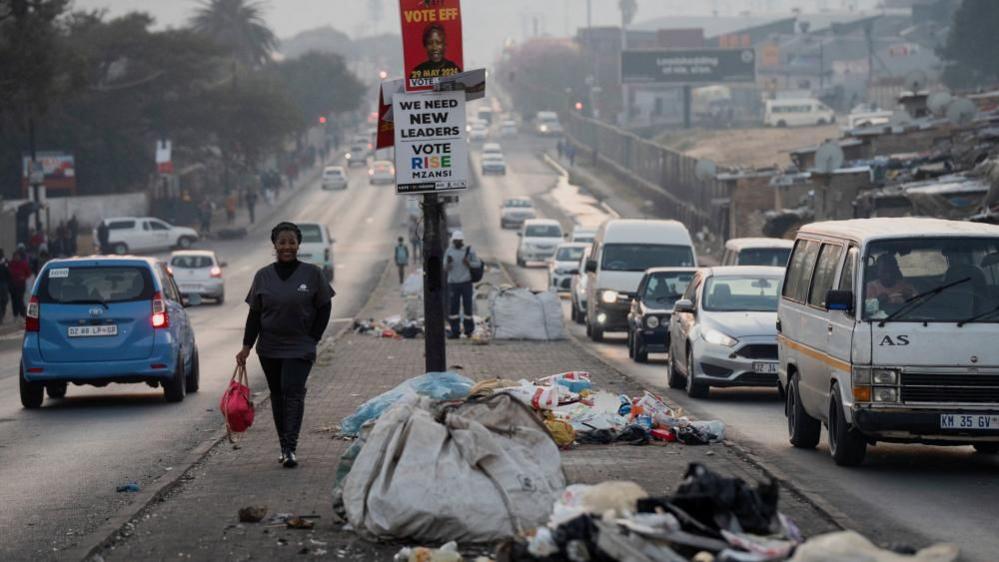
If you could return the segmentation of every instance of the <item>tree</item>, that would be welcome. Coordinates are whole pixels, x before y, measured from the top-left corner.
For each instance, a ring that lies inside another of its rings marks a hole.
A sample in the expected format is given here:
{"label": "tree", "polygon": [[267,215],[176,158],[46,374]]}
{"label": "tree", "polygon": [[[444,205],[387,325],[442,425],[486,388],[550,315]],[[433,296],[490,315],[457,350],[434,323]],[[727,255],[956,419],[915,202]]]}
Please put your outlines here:
{"label": "tree", "polygon": [[999,36],[995,31],[999,26],[999,3],[992,0],[964,0],[954,17],[946,44],[938,53],[948,64],[943,77],[951,87],[962,88],[993,83],[999,78],[999,59],[994,55],[999,48]]}
{"label": "tree", "polygon": [[576,43],[562,39],[535,38],[507,51],[507,55],[499,68],[499,76],[506,81],[505,88],[514,99],[514,104],[526,118],[541,110],[561,110],[581,100],[580,96],[588,96],[589,89],[584,78],[590,74],[590,66]]}
{"label": "tree", "polygon": [[230,51],[235,59],[248,67],[256,67],[267,63],[278,44],[277,38],[264,19],[263,14],[266,4],[256,0],[203,0],[191,21],[191,27],[197,32],[212,38]]}
{"label": "tree", "polygon": [[313,125],[319,116],[350,111],[358,108],[366,88],[347,68],[342,57],[332,53],[309,52],[301,57],[283,62],[277,65],[275,70],[297,106],[304,119],[303,126]]}
{"label": "tree", "polygon": [[638,10],[637,0],[619,0],[618,6],[621,13],[622,23],[622,27],[626,27],[633,22]]}

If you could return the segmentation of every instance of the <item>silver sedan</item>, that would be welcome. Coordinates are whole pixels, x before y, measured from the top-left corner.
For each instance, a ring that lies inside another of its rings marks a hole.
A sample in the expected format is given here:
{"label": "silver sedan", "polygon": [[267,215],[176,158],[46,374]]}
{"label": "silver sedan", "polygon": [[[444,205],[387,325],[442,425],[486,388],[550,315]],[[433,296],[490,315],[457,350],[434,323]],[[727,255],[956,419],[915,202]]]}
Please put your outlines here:
{"label": "silver sedan", "polygon": [[735,266],[702,269],[698,272],[681,300],[677,301],[670,321],[669,340],[668,381],[671,388],[685,388],[691,397],[702,398],[708,395],[710,387],[777,387],[777,306],[785,268]]}

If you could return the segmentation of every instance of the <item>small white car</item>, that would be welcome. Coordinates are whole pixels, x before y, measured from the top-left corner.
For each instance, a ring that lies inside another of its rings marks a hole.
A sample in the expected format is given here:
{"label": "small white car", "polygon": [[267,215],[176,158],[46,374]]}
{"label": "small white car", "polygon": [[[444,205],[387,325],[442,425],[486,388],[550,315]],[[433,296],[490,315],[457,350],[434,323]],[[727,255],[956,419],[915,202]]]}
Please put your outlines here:
{"label": "small white car", "polygon": [[596,229],[592,228],[584,228],[578,226],[574,228],[570,237],[570,241],[589,244],[592,243],[596,234]]}
{"label": "small white car", "polygon": [[195,295],[212,299],[219,305],[223,304],[225,299],[225,282],[222,269],[228,265],[212,251],[204,250],[185,250],[172,252],[169,263],[169,269],[182,295],[186,296]]}
{"label": "small white car", "polygon": [[487,143],[483,144],[481,151],[483,157],[490,155],[496,155],[503,156],[503,151],[501,145],[498,143],[492,142]]}
{"label": "small white car", "polygon": [[578,265],[578,273],[572,276],[570,292],[571,300],[571,319],[578,324],[584,324],[586,321],[587,307],[587,286],[588,276],[583,273],[585,265],[592,249],[592,245],[586,244],[581,258]]}
{"label": "small white car", "polygon": [[582,243],[563,243],[557,246],[554,256],[548,262],[548,288],[557,292],[570,292],[573,275],[579,275],[580,260],[589,244]]}
{"label": "small white car", "polygon": [[303,262],[311,263],[321,268],[327,280],[332,283],[334,276],[333,245],[335,241],[330,234],[326,225],[322,223],[305,222],[297,224],[302,233],[302,241],[299,247],[298,259]]}
{"label": "small white car", "polygon": [[343,189],[347,189],[349,184],[347,174],[343,167],[339,166],[329,166],[324,169],[322,177],[322,190]]}
{"label": "small white car", "polygon": [[528,262],[546,261],[554,256],[557,246],[563,241],[563,232],[559,222],[552,219],[530,219],[525,221],[518,235],[521,239],[517,251],[516,261],[518,266],[525,267]]}
{"label": "small white car", "polygon": [[391,162],[383,160],[373,162],[368,172],[369,178],[369,184],[373,185],[382,184],[395,184],[395,170],[394,166]]}
{"label": "small white car", "polygon": [[468,138],[469,142],[482,142],[488,139],[488,130],[486,126],[479,123],[475,123],[472,127],[468,134]]}
{"label": "small white car", "polygon": [[482,175],[495,174],[506,175],[507,167],[506,162],[502,154],[491,153],[482,155],[481,168]]}
{"label": "small white car", "polygon": [[354,143],[344,157],[348,167],[362,166],[366,165],[368,152],[367,144]]}
{"label": "small white car", "polygon": [[535,210],[531,199],[526,197],[516,197],[506,199],[501,207],[501,228],[505,229],[519,227],[527,220],[536,218]]}
{"label": "small white car", "polygon": [[722,258],[721,265],[772,266],[786,267],[793,245],[793,241],[779,238],[738,238],[727,240]]}
{"label": "small white car", "polygon": [[516,136],[520,132],[516,121],[510,120],[506,120],[501,123],[500,129],[500,133],[502,137],[507,138]]}
{"label": "small white car", "polygon": [[[103,220],[108,228],[108,243],[110,251],[115,254],[120,255],[131,253],[148,252],[176,248],[187,249],[200,239],[198,232],[191,228],[175,226],[157,218],[147,217],[116,217]],[[95,248],[98,241],[97,224],[92,231]]]}

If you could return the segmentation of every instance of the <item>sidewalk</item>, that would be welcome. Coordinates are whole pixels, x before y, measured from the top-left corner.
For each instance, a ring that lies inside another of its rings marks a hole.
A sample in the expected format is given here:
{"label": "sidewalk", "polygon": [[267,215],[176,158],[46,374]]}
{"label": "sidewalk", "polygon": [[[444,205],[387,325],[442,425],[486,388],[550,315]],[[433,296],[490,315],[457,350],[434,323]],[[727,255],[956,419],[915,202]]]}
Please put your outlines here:
{"label": "sidewalk", "polygon": [[[282,469],[277,463],[278,449],[268,406],[258,406],[257,421],[236,448],[224,442],[212,448],[204,458],[181,475],[174,474],[178,484],[151,503],[113,536],[110,544],[96,551],[104,560],[250,560],[283,559],[310,556],[354,560],[389,560],[405,543],[368,543],[334,523],[330,494],[339,457],[351,443],[334,437],[334,427],[361,403],[409,378],[423,373],[423,340],[392,340],[349,332],[325,341],[311,378],[300,450],[301,466],[295,470]],[[689,462],[700,462],[720,472],[752,480],[765,479],[763,472],[726,444],[692,447],[672,443],[667,446],[587,445],[563,452],[563,466],[570,483],[596,483],[611,479],[635,480],[653,495],[664,495],[674,490]],[[533,378],[568,370],[590,370],[595,388],[617,393],[640,394],[642,388],[571,340],[559,342],[496,342],[482,347],[465,340],[448,342],[449,364],[470,378]],[[240,507],[266,504],[268,512],[318,516],[315,529],[307,531],[238,523]],[[388,269],[360,317],[381,319],[399,313],[404,309],[392,268]],[[808,536],[836,528],[818,510],[785,490],[781,490],[780,509],[794,519]],[[474,550],[475,554],[491,554],[491,548]],[[146,488],[158,486],[156,481],[139,483]]]}

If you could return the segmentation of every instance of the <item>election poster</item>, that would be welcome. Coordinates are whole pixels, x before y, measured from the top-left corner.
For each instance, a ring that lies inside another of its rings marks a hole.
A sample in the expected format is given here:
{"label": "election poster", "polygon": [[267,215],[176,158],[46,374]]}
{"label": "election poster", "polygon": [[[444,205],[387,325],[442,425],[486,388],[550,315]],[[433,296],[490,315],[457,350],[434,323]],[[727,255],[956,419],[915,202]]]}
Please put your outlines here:
{"label": "election poster", "polygon": [[465,190],[468,186],[468,148],[463,135],[466,124],[466,113],[465,94],[461,92],[420,94],[395,94],[392,101],[394,120],[397,194],[445,193]]}
{"label": "election poster", "polygon": [[443,78],[461,73],[464,67],[460,0],[400,0],[405,77],[405,90],[409,92],[433,90],[435,85]]}
{"label": "election poster", "polygon": [[404,92],[404,79],[398,79],[383,82],[379,92],[378,116],[376,140],[376,150],[394,147],[394,129],[392,111],[392,98],[395,94]]}

